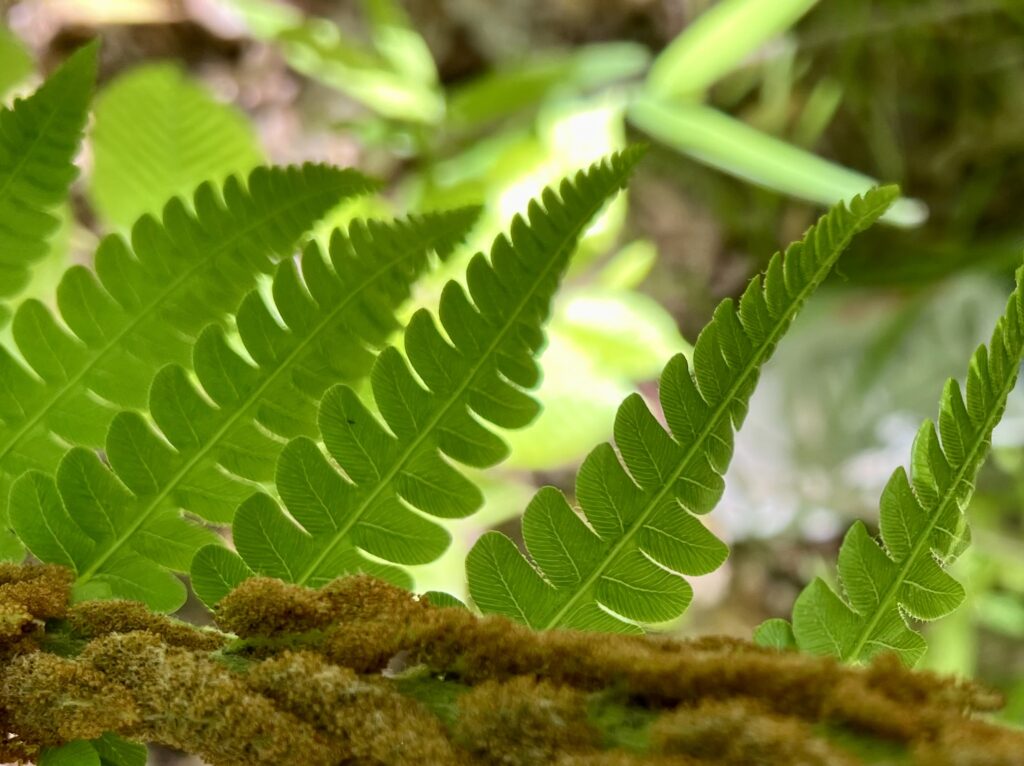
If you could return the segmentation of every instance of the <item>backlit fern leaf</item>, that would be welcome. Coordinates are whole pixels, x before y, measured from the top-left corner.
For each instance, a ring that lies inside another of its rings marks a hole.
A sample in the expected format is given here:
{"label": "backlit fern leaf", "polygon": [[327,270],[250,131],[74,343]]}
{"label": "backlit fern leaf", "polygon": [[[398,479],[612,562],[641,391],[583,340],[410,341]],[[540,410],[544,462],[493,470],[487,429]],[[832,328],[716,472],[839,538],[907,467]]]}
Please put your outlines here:
{"label": "backlit fern leaf", "polygon": [[[141,598],[157,609],[178,607],[184,592],[166,570],[186,571],[197,549],[217,538],[184,520],[180,508],[214,521],[229,522],[240,500],[253,492],[256,482],[268,482],[286,438],[316,432],[316,404],[327,387],[342,380],[354,383],[368,375],[377,349],[398,326],[393,314],[409,294],[411,284],[426,268],[431,250],[446,258],[476,218],[475,208],[418,217],[400,223],[354,223],[348,234],[334,233],[328,263],[315,244],[307,246],[300,269],[290,258],[279,265],[273,287],[274,305],[286,326],[280,326],[257,290],[243,300],[237,316],[238,332],[253,364],[232,349],[220,324],[209,325],[199,337],[193,355],[198,388],[184,367],[171,364],[159,371],[150,393],[149,408],[155,427],[135,411],[123,411],[114,418],[105,444],[109,470],[91,449],[75,448],[61,461],[56,480],[33,472],[15,482],[10,516],[16,532],[38,558],[75,567],[79,593],[106,595]],[[110,576],[127,567],[148,573],[142,581]],[[67,553],[82,548],[74,558]]]}
{"label": "backlit fern leaf", "polygon": [[926,651],[924,639],[907,625],[905,615],[919,620],[933,620],[948,614],[964,600],[964,588],[942,568],[966,547],[968,531],[964,512],[974,491],[975,478],[989,450],[993,429],[1000,420],[1024,355],[1024,275],[1018,271],[1017,285],[987,347],[981,345],[972,357],[967,374],[965,397],[956,381],[950,378],[943,391],[938,418],[938,434],[932,421],[926,421],[919,430],[912,449],[910,478],[902,466],[895,471],[882,494],[880,505],[881,545],[873,539],[862,522],[856,522],[846,535],[839,554],[838,569],[843,598],[818,577],[799,595],[793,610],[793,635],[799,649],[820,654],[832,654],[849,661],[865,661],[882,651],[894,651],[911,665]]}
{"label": "backlit fern leaf", "polygon": [[262,272],[268,272],[278,260],[291,255],[298,239],[341,198],[366,192],[372,185],[356,172],[311,165],[298,168],[259,168],[252,173],[247,186],[233,177],[225,183],[222,194],[206,183],[195,192],[194,213],[178,198],[167,204],[161,221],[145,215],[133,227],[131,248],[116,234],[103,239],[95,256],[95,272],[78,265],[66,271],[57,294],[62,323],[38,300],[23,302],[13,317],[13,338],[28,369],[8,349],[0,347],[0,512],[5,510],[10,482],[26,470],[53,471],[69,444],[100,448],[114,414],[122,407],[145,409],[147,393],[156,370],[168,361],[188,365],[193,341],[207,324],[229,315]]}
{"label": "backlit fern leaf", "polygon": [[90,136],[94,160],[88,191],[98,214],[106,223],[125,230],[144,213],[158,213],[167,198],[189,193],[202,180],[219,184],[229,175],[246,172],[263,161],[254,130],[239,110],[216,100],[200,83],[194,81],[178,66],[168,61],[134,67],[102,88],[94,103],[94,123]]}
{"label": "backlit fern leaf", "polygon": [[730,298],[722,302],[696,342],[692,373],[684,355],[675,356],[666,367],[660,380],[660,399],[669,430],[661,425],[638,394],[625,399],[617,414],[613,431],[618,452],[608,443],[595,448],[584,462],[577,477],[576,494],[582,513],[575,511],[558,489],[542,488],[525,512],[522,527],[532,566],[509,538],[498,532],[487,532],[472,548],[466,564],[471,596],[482,612],[504,614],[538,629],[562,628],[637,631],[636,624],[670,620],[686,610],[693,592],[682,575],[701,575],[716,569],[726,559],[727,549],[696,517],[715,507],[724,488],[722,477],[732,455],[734,431],[741,425],[762,366],[808,297],[822,282],[851,238],[882,215],[898,193],[890,186],[853,199],[849,208],[838,204],[803,236],[803,240],[770,260],[765,277],[752,279],[736,308]]}
{"label": "backlit fern leaf", "polygon": [[87,116],[96,73],[97,45],[90,44],[77,51],[30,97],[15,102],[13,109],[0,111],[0,297],[9,297],[17,293],[27,281],[31,264],[46,254],[48,238],[58,226],[58,219],[51,213],[67,196],[68,190],[77,173],[73,160],[78,150]]}
{"label": "backlit fern leaf", "polygon": [[399,569],[370,562],[362,552],[399,564],[422,564],[436,559],[449,544],[449,533],[425,515],[443,518],[465,517],[482,505],[481,492],[448,461],[479,467],[491,466],[504,458],[508,447],[483,422],[507,428],[524,427],[535,417],[539,405],[524,391],[537,385],[540,375],[535,359],[545,340],[541,327],[579,237],[595,214],[624,185],[640,151],[631,149],[561,185],[558,195],[551,189],[529,207],[528,221],[516,217],[509,238],[498,237],[488,259],[480,253],[471,260],[467,274],[469,294],[455,281],[445,286],[440,302],[439,318],[450,341],[444,339],[427,310],[416,312],[405,333],[406,360],[395,347],[383,350],[370,373],[373,393],[383,424],[347,385],[330,388],[320,406],[319,425],[326,448],[344,476],[309,437],[295,438],[282,453],[277,470],[277,488],[291,519],[267,495],[254,495],[239,508],[233,526],[233,541],[241,557],[214,546],[199,552],[192,568],[193,586],[204,601],[214,604],[232,585],[253,572],[303,584],[320,585],[344,573],[363,569],[406,584],[409,578]]}

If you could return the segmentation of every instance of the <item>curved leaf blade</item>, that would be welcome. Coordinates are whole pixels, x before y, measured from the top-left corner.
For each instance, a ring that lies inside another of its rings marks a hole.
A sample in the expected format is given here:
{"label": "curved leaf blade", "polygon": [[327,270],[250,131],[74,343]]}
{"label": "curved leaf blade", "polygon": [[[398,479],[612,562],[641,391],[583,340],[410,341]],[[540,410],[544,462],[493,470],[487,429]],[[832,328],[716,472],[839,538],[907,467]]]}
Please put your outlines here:
{"label": "curved leaf blade", "polygon": [[896,469],[881,495],[880,541],[873,540],[863,523],[857,522],[849,530],[840,549],[838,569],[843,596],[839,596],[819,577],[807,586],[794,605],[792,630],[799,648],[812,653],[830,654],[851,662],[866,661],[879,652],[893,651],[912,666],[927,649],[923,638],[907,624],[906,615],[919,620],[936,620],[957,608],[966,597],[962,586],[943,568],[961,553],[970,535],[964,514],[973,493],[976,476],[989,451],[993,430],[1001,418],[1024,356],[1024,272],[1018,272],[1017,285],[987,347],[981,345],[972,357],[966,379],[966,392],[951,378],[943,389],[937,427],[925,420],[913,444],[910,475],[901,467]]}
{"label": "curved leaf blade", "polygon": [[537,629],[562,628],[635,631],[637,623],[666,621],[684,612],[693,594],[684,576],[709,573],[725,560],[728,549],[696,517],[713,510],[724,488],[722,477],[731,459],[734,431],[741,426],[762,365],[767,361],[797,312],[826,276],[853,236],[880,218],[899,192],[888,186],[833,208],[794,245],[771,259],[765,275],[753,278],[736,307],[729,298],[721,303],[695,343],[693,369],[682,354],[667,364],[660,381],[660,401],[668,428],[661,425],[638,394],[624,400],[613,425],[617,451],[608,443],[596,447],[583,463],[577,476],[576,495],[582,513],[577,513],[561,493],[549,487],[538,492],[522,518],[524,537],[531,564],[503,534],[491,531],[479,539],[468,556],[466,565],[472,599],[483,612],[508,615]]}
{"label": "curved leaf blade", "polygon": [[264,160],[254,132],[242,114],[229,105],[221,103],[174,64],[165,62],[136,67],[114,79],[96,97],[92,132],[93,164],[89,190],[94,206],[107,223],[125,231],[143,214],[159,214],[166,199],[191,192],[202,180],[220,184],[230,175],[247,172]]}
{"label": "curved leaf blade", "polygon": [[301,437],[292,441],[280,455],[276,485],[289,514],[299,525],[294,542],[271,551],[270,528],[283,535],[286,528],[258,513],[238,513],[233,526],[235,537],[253,544],[239,553],[253,571],[318,586],[346,573],[347,559],[360,551],[400,564],[422,563],[437,557],[446,548],[449,535],[427,516],[450,518],[470,515],[482,502],[481,492],[452,465],[452,461],[478,467],[491,466],[505,457],[507,445],[483,423],[512,428],[527,425],[536,413],[537,403],[525,392],[540,380],[535,358],[545,339],[541,327],[579,236],[596,213],[622,187],[641,152],[632,149],[561,184],[560,196],[550,189],[530,205],[528,221],[517,217],[510,238],[498,237],[488,259],[480,253],[468,264],[468,294],[457,282],[450,282],[442,293],[439,314],[447,341],[426,309],[415,313],[404,335],[408,361],[392,346],[380,353],[370,377],[380,418],[371,412],[349,386],[329,389],[320,406],[319,427],[329,455],[344,472],[344,477],[312,439]]}
{"label": "curved leaf blade", "polygon": [[47,240],[60,223],[52,212],[66,197],[77,172],[73,162],[79,148],[89,109],[97,68],[97,45],[92,43],[78,50],[30,97],[15,102],[12,109],[0,110],[0,298],[15,295],[28,282],[30,266],[47,252]]}
{"label": "curved leaf blade", "polygon": [[[236,506],[260,484],[273,478],[272,469],[285,440],[294,430],[315,432],[316,403],[325,388],[337,380],[357,381],[369,371],[375,347],[381,347],[397,324],[393,313],[409,295],[412,282],[426,269],[432,249],[445,258],[464,235],[477,213],[472,209],[415,218],[407,222],[354,224],[347,235],[337,232],[331,244],[331,267],[314,243],[305,250],[301,271],[291,259],[280,263],[273,289],[275,307],[287,324],[279,325],[257,290],[247,296],[237,317],[241,340],[255,363],[250,363],[230,347],[220,325],[208,326],[195,348],[197,386],[183,367],[170,364],[158,373],[149,397],[153,426],[137,412],[123,411],[114,418],[106,442],[107,469],[89,449],[75,449],[59,465],[56,487],[67,516],[77,519],[79,530],[66,527],[54,534],[69,546],[91,540],[90,555],[75,559],[76,589],[88,589],[96,580],[110,582],[113,595],[127,597],[124,584],[110,572],[125,568],[127,556],[135,569],[149,567],[148,579],[167,579],[162,570],[187,571],[197,550],[218,540],[182,516],[183,509],[213,521],[230,521]],[[30,504],[16,498],[15,529],[21,533],[31,521]],[[36,556],[47,561],[53,552],[25,539]],[[215,355],[217,364],[203,360]]]}
{"label": "curved leaf blade", "polygon": [[96,254],[96,274],[79,265],[68,270],[57,289],[62,324],[39,301],[26,301],[14,313],[13,338],[27,368],[8,349],[0,347],[0,510],[5,508],[11,479],[28,470],[54,471],[68,444],[98,448],[103,444],[108,426],[120,407],[144,409],[151,380],[160,365],[173,361],[188,366],[192,342],[207,323],[224,320],[261,272],[269,271],[278,260],[291,255],[296,242],[319,217],[342,198],[367,192],[372,185],[356,172],[310,165],[299,168],[259,168],[250,175],[247,187],[232,176],[219,194],[211,185],[202,185],[195,194],[193,214],[180,199],[168,202],[161,222],[146,215],[133,228],[131,248],[116,234],[103,239]]}

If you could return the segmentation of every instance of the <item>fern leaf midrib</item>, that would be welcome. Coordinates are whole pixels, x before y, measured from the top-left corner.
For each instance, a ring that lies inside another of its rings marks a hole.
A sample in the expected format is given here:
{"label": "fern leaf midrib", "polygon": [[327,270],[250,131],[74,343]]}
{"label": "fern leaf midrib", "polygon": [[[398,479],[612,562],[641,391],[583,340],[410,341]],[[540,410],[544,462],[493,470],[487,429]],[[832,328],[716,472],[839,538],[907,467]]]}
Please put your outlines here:
{"label": "fern leaf midrib", "polygon": [[157,300],[147,306],[94,354],[79,372],[58,389],[33,416],[17,429],[7,443],[0,448],[0,463],[19,445],[19,443],[37,427],[56,405],[77,389],[86,376],[138,326],[162,306],[165,301],[171,297],[178,288],[214,259],[264,224],[267,219],[279,216],[283,212],[304,205],[307,200],[323,193],[319,189],[289,199],[258,220],[236,230],[234,236],[170,283]]}
{"label": "fern leaf midrib", "polygon": [[[847,659],[851,662],[856,662],[882,617],[895,603],[897,594],[911,568],[930,543],[931,534],[947,509],[956,501],[956,490],[969,473],[983,451],[988,440],[988,436],[1000,421],[1002,408],[990,410],[984,421],[984,425],[965,456],[961,466],[950,483],[948,491],[936,508],[935,512],[929,515],[925,526],[897,571],[896,575],[885,591],[876,608],[859,633],[851,653]],[[1015,372],[1008,376],[1002,387],[999,401],[1004,401],[1016,384],[1018,360],[1017,364],[1010,367]]]}
{"label": "fern leaf midrib", "polygon": [[564,251],[574,243],[593,217],[605,205],[605,198],[599,198],[581,219],[583,223],[567,232],[554,254],[549,258],[547,266],[542,270],[511,313],[510,318],[481,355],[462,384],[457,387],[447,402],[425,425],[421,431],[400,454],[393,466],[378,481],[376,487],[332,537],[330,541],[305,570],[297,583],[305,584],[334,548],[344,540],[361,517],[383,491],[389,487],[405,464],[417,451],[451,409],[460,402],[464,393],[473,383],[485,364],[517,322],[523,311],[539,287],[553,270],[560,265]]}
{"label": "fern leaf midrib", "polygon": [[854,226],[849,227],[847,235],[834,244],[832,257],[826,259],[821,267],[798,294],[797,299],[792,301],[782,320],[778,321],[738,376],[712,411],[707,423],[685,454],[678,467],[662,482],[662,486],[611,549],[609,553],[566,602],[539,630],[554,629],[593,587],[604,573],[631,542],[636,534],[645,527],[647,521],[653,513],[672,492],[674,484],[685,472],[692,460],[703,452],[698,450],[714,432],[723,414],[727,414],[735,396],[752,372],[760,367],[762,360],[788,326],[798,309],[815,290],[819,282],[827,276],[838,256],[858,230],[863,221],[870,219],[871,215],[863,215]]}
{"label": "fern leaf midrib", "polygon": [[363,291],[383,274],[390,272],[395,265],[422,251],[421,242],[408,248],[402,256],[388,262],[359,284],[344,301],[330,311],[281,363],[245,400],[197,453],[171,478],[166,487],[149,502],[126,532],[117,538],[111,548],[98,560],[77,578],[76,585],[84,584],[119,550],[123,547],[190,473],[219,445],[220,441],[262,397],[263,393],[286,371],[290,370],[292,364],[320,335]]}

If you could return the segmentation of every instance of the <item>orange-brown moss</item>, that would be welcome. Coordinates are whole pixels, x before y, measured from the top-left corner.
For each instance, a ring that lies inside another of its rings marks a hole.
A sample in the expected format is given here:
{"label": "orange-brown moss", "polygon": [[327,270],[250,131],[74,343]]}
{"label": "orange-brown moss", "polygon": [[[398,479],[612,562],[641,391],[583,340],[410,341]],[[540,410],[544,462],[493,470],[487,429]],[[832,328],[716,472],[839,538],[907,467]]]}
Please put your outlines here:
{"label": "orange-brown moss", "polygon": [[219,627],[242,637],[279,635],[289,633],[302,633],[331,625],[332,616],[327,603],[317,591],[285,583],[272,578],[254,577],[243,582],[216,606],[215,620]]}
{"label": "orange-brown moss", "polygon": [[80,661],[96,669],[106,677],[120,681],[134,700],[140,715],[139,735],[146,740],[159,742],[197,755],[215,766],[250,766],[254,764],[294,763],[321,766],[337,763],[338,745],[309,724],[275,707],[272,702],[248,688],[242,679],[222,665],[188,650],[166,645],[155,633],[138,632],[125,634],[113,634],[91,641],[80,657]]}
{"label": "orange-brown moss", "polygon": [[338,754],[359,763],[391,764],[395,766],[424,766],[428,764],[457,764],[465,761],[449,741],[441,722],[414,700],[400,694],[383,678],[361,676],[348,669],[327,663],[321,656],[307,652],[289,653],[258,663],[247,673],[246,682],[250,687],[275,702],[278,707],[291,713],[331,736],[342,746]]}
{"label": "orange-brown moss", "polygon": [[[733,639],[710,638],[692,641],[554,631],[537,633],[502,618],[477,618],[465,609],[435,608],[399,589],[367,577],[352,577],[316,591],[263,578],[249,580],[221,603],[216,619],[241,639],[186,625],[127,602],[90,602],[67,609],[70,574],[58,568],[0,565],[0,726],[13,735],[0,743],[0,759],[28,762],[43,747],[111,731],[136,740],[158,742],[195,753],[214,766],[302,762],[314,766],[341,764],[480,764],[588,766],[697,766],[782,763],[806,765],[858,763],[815,733],[832,728],[895,741],[926,766],[999,766],[1020,762],[1024,735],[970,717],[997,708],[1000,699],[976,686],[906,669],[894,658],[882,657],[866,668],[846,667],[830,659],[764,649]],[[388,675],[417,666],[412,684]],[[632,751],[602,750],[605,741],[620,743]],[[47,624],[59,633],[44,643],[39,640]],[[80,654],[58,658],[50,650]]]}
{"label": "orange-brown moss", "polygon": [[597,753],[564,755],[554,762],[558,766],[711,766],[711,764],[694,760],[683,756],[672,756],[628,753],[620,751],[610,751]]}
{"label": "orange-brown moss", "polygon": [[0,655],[34,650],[41,636],[45,620],[63,617],[66,612],[73,577],[70,571],[61,567],[50,565],[27,566],[8,562],[0,562]]}
{"label": "orange-brown moss", "polygon": [[555,762],[562,754],[594,752],[600,741],[599,734],[588,721],[585,696],[577,690],[522,676],[504,682],[486,681],[461,697],[458,704],[459,713],[455,733],[456,740],[482,763],[491,766],[541,766]]}
{"label": "orange-brown moss", "polygon": [[0,706],[7,729],[35,746],[53,746],[77,739],[92,739],[109,730],[129,731],[138,722],[138,711],[125,687],[86,664],[42,652],[35,652],[16,657],[7,663],[0,684]]}
{"label": "orange-brown moss", "polygon": [[219,626],[240,636],[265,636],[321,630],[337,624],[385,618],[397,628],[414,616],[423,614],[430,606],[416,600],[409,592],[368,576],[357,575],[336,580],[319,590],[315,590],[269,578],[257,577],[246,580],[218,604],[215,617]]}
{"label": "orange-brown moss", "polygon": [[685,707],[662,715],[651,728],[652,750],[661,754],[684,755],[723,766],[770,766],[776,764],[791,766],[855,766],[856,762],[815,734],[810,725],[796,718],[766,713],[760,705],[741,699],[706,701],[694,707]]}
{"label": "orange-brown moss", "polygon": [[916,744],[912,750],[912,761],[915,766],[1019,766],[1024,760],[1024,749],[1019,731],[996,727],[975,720],[966,720],[942,730],[933,740]]}
{"label": "orange-brown moss", "polygon": [[204,631],[164,615],[151,612],[143,603],[118,600],[105,601],[89,601],[74,605],[68,610],[67,617],[69,624],[75,633],[86,638],[94,638],[113,633],[146,631],[158,636],[168,645],[199,650],[212,651],[220,648],[227,642],[223,635],[210,631]]}

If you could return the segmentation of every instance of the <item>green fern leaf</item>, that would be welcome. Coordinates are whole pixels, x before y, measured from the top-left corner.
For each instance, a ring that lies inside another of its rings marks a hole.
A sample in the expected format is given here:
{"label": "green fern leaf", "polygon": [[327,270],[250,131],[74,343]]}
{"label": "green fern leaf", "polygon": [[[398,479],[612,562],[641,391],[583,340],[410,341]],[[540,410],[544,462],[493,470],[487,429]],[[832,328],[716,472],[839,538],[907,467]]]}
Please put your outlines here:
{"label": "green fern leaf", "polygon": [[576,496],[583,510],[580,517],[556,488],[543,488],[526,509],[521,528],[533,567],[508,537],[491,531],[479,539],[466,559],[469,589],[475,603],[483,612],[504,614],[538,629],[563,628],[637,632],[636,624],[672,620],[687,608],[693,592],[682,575],[700,575],[715,570],[727,557],[727,547],[696,518],[715,507],[724,487],[722,477],[731,458],[734,432],[741,425],[761,369],[801,306],[827,275],[852,237],[882,215],[898,194],[891,186],[854,198],[849,208],[838,204],[803,236],[803,240],[771,259],[765,277],[752,280],[736,308],[729,298],[720,304],[695,344],[692,373],[684,355],[675,356],[667,365],[660,380],[660,398],[669,431],[662,427],[638,394],[625,399],[617,414],[613,431],[618,452],[608,443],[595,448],[583,463],[577,477]]}
{"label": "green fern leaf", "polygon": [[240,112],[215,100],[203,87],[191,81],[179,67],[165,62],[136,68],[112,81],[96,97],[91,142],[93,149],[93,169],[90,181],[90,197],[104,221],[124,230],[143,214],[158,214],[166,199],[188,193],[204,180],[219,184],[230,175],[245,172],[262,162],[262,153],[252,129]]}
{"label": "green fern leaf", "polygon": [[30,371],[7,349],[0,347],[0,509],[6,504],[10,480],[27,470],[53,471],[69,444],[99,448],[114,414],[122,407],[145,409],[148,388],[158,366],[168,362],[189,363],[192,342],[207,323],[223,319],[254,284],[258,274],[269,270],[278,259],[291,255],[296,242],[319,217],[342,198],[367,191],[372,185],[356,172],[312,165],[299,168],[259,168],[250,176],[248,188],[232,177],[223,187],[223,202],[212,185],[202,185],[195,195],[193,215],[181,200],[172,200],[165,209],[162,222],[146,216],[133,228],[131,248],[116,234],[103,239],[96,254],[96,274],[80,265],[67,270],[58,288],[58,303],[65,330],[42,303],[29,299],[18,308],[12,322],[13,338]]}
{"label": "green fern leaf", "polygon": [[431,249],[446,257],[465,234],[478,211],[470,209],[415,218],[408,222],[355,224],[347,237],[337,232],[330,245],[332,269],[314,243],[305,249],[301,273],[291,259],[279,264],[273,291],[276,309],[287,325],[279,326],[257,290],[246,297],[237,316],[239,334],[255,366],[231,349],[221,325],[209,325],[196,342],[194,362],[201,391],[180,365],[167,365],[157,374],[149,398],[154,427],[135,411],[123,411],[113,419],[106,443],[107,468],[92,449],[74,448],[61,462],[55,480],[42,473],[29,473],[14,484],[10,516],[15,531],[38,559],[74,567],[78,592],[105,595],[146,599],[154,608],[175,609],[184,592],[159,589],[155,594],[140,592],[135,582],[125,593],[123,579],[109,576],[130,562],[137,571],[148,567],[151,581],[169,583],[165,570],[186,571],[198,549],[218,538],[182,518],[182,507],[212,521],[228,522],[239,501],[253,492],[254,482],[271,481],[275,462],[287,437],[316,432],[316,404],[325,389],[337,380],[358,381],[368,373],[374,357],[369,348],[382,346],[398,326],[393,314],[409,294],[412,282],[425,270]]}
{"label": "green fern leaf", "polygon": [[310,437],[294,438],[283,451],[277,469],[277,486],[291,519],[268,497],[258,494],[239,507],[233,526],[233,540],[247,570],[226,551],[202,550],[193,565],[193,584],[203,601],[214,604],[225,592],[224,573],[242,576],[252,572],[317,586],[345,573],[363,569],[408,585],[408,577],[398,568],[372,563],[362,552],[396,564],[422,564],[437,558],[449,544],[448,532],[421,513],[440,518],[464,517],[482,505],[482,493],[444,458],[475,467],[489,467],[506,457],[507,445],[480,421],[508,428],[525,427],[535,416],[539,405],[523,390],[536,386],[540,375],[534,358],[545,341],[541,327],[579,236],[596,213],[623,186],[641,152],[633,148],[561,185],[560,197],[549,189],[529,208],[529,222],[515,218],[510,239],[498,237],[488,258],[478,253],[467,267],[469,294],[456,282],[449,282],[441,296],[439,316],[451,343],[443,338],[428,310],[416,312],[405,331],[405,350],[421,385],[396,347],[385,348],[370,373],[374,397],[386,428],[347,385],[330,388],[320,405],[319,426],[329,454],[346,473],[343,477]]}
{"label": "green fern leaf", "polygon": [[873,539],[862,522],[856,522],[846,535],[839,553],[838,569],[844,599],[818,577],[799,595],[793,610],[793,632],[799,649],[817,654],[831,654],[849,661],[866,661],[879,652],[893,651],[912,666],[927,649],[923,637],[908,626],[904,614],[919,620],[935,620],[960,606],[965,596],[962,586],[942,568],[966,548],[968,531],[964,514],[974,490],[975,478],[989,450],[992,433],[1001,418],[1009,394],[1015,385],[1024,353],[1024,272],[1018,272],[1017,285],[987,347],[981,345],[973,356],[967,373],[965,397],[956,381],[950,378],[943,391],[938,418],[938,433],[932,421],[926,421],[919,430],[912,449],[910,478],[903,467],[896,469],[883,492],[880,504],[881,546]]}
{"label": "green fern leaf", "polygon": [[93,43],[78,50],[29,98],[15,102],[13,109],[0,111],[0,297],[11,297],[27,283],[31,264],[46,254],[48,239],[60,222],[52,212],[66,197],[70,186],[77,174],[73,161],[78,150],[87,116],[96,74],[97,45]]}

